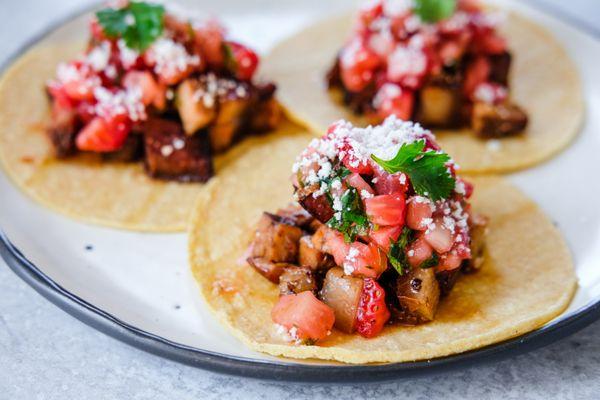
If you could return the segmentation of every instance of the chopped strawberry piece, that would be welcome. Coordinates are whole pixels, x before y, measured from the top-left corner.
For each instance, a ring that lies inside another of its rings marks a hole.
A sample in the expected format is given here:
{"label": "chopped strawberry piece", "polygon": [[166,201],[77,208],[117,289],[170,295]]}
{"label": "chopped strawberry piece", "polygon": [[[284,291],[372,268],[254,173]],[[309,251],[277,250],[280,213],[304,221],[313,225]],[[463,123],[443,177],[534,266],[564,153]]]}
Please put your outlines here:
{"label": "chopped strawberry piece", "polygon": [[407,190],[409,185],[407,176],[405,174],[401,173],[390,174],[380,168],[374,168],[374,176],[372,180],[374,184],[376,192],[381,195],[386,194],[401,193],[405,193]]}
{"label": "chopped strawberry piece", "polygon": [[418,267],[424,262],[431,258],[433,251],[432,247],[428,243],[423,237],[419,237],[415,240],[408,246],[406,254],[407,254],[409,264],[414,268]]}
{"label": "chopped strawberry piece", "polygon": [[369,234],[369,239],[381,247],[386,253],[389,251],[391,244],[397,241],[402,231],[402,226],[389,226],[387,227],[380,227],[375,230],[371,230]]}
{"label": "chopped strawberry piece", "polygon": [[350,249],[345,259],[343,264],[345,272],[351,272],[352,275],[372,278],[376,279],[382,273],[387,269],[387,258],[377,244],[373,243],[366,244],[359,242],[355,242],[350,245]]}
{"label": "chopped strawberry piece", "polygon": [[381,64],[381,59],[371,50],[367,47],[362,39],[356,38],[346,45],[342,50],[340,56],[340,62],[341,78],[347,90],[354,92],[360,92],[373,80],[374,72]]}
{"label": "chopped strawberry piece", "polygon": [[373,102],[378,118],[383,119],[391,115],[394,115],[399,118],[405,120],[411,119],[414,103],[414,93],[410,90],[403,89],[398,85],[391,83],[385,83],[379,90],[375,96]]}
{"label": "chopped strawberry piece", "polygon": [[472,47],[475,53],[480,53],[493,55],[494,54],[500,54],[506,51],[507,45],[505,39],[497,34],[491,29],[486,29],[475,35]]}
{"label": "chopped strawberry piece", "polygon": [[273,322],[282,326],[296,338],[302,340],[321,340],[326,338],[330,333],[335,320],[334,311],[328,306],[316,298],[314,294],[310,291],[305,291],[298,294],[285,295],[279,298],[277,303],[272,310],[271,314]]}
{"label": "chopped strawberry piece", "polygon": [[352,149],[350,144],[344,143],[339,150],[339,154],[343,154],[342,162],[344,166],[354,173],[360,174],[369,175],[373,172],[373,168],[369,160],[359,160],[354,153]]}
{"label": "chopped strawberry piece", "polygon": [[408,200],[406,223],[408,227],[414,230],[426,230],[429,222],[431,222],[432,212],[432,204],[427,198],[415,196]]}
{"label": "chopped strawberry piece", "polygon": [[380,0],[370,1],[361,6],[359,10],[359,20],[362,25],[366,26],[368,25],[383,14],[383,2]]}
{"label": "chopped strawberry piece", "polygon": [[378,195],[364,200],[366,213],[372,223],[378,225],[388,226],[392,225],[397,226],[403,226],[405,221],[406,206],[405,201],[405,197],[403,193],[395,193],[388,195]]}
{"label": "chopped strawberry piece", "polygon": [[59,105],[61,107],[66,108],[70,108],[74,106],[73,102],[74,103],[66,91],[64,85],[61,84],[55,81],[53,81],[48,84],[47,88],[50,95],[54,101],[54,103]]}
{"label": "chopped strawberry piece", "polygon": [[352,173],[346,179],[347,184],[355,188],[362,197],[375,195],[375,192],[371,186],[362,178],[360,174]]}
{"label": "chopped strawberry piece", "polygon": [[131,123],[127,117],[123,115],[119,115],[107,120],[100,117],[96,117],[89,122],[78,134],[76,140],[76,145],[78,149],[83,151],[104,152],[114,151],[120,148],[126,139],[131,129]]}
{"label": "chopped strawberry piece", "polygon": [[390,317],[390,313],[385,302],[385,290],[373,279],[368,278],[364,280],[363,289],[357,314],[357,319],[356,330],[362,337],[371,338],[379,334]]}
{"label": "chopped strawberry piece", "polygon": [[436,272],[448,271],[453,270],[460,267],[463,259],[453,251],[445,254],[440,257],[439,263],[436,267]]}
{"label": "chopped strawberry piece", "polygon": [[490,62],[487,58],[483,56],[478,56],[472,63],[468,65],[465,75],[465,78],[463,86],[464,92],[469,96],[471,96],[477,86],[482,83],[488,80],[489,75],[491,70]]}
{"label": "chopped strawberry piece", "polygon": [[442,220],[438,218],[435,218],[432,226],[428,228],[424,235],[424,239],[439,253],[442,254],[450,250],[452,246],[454,239],[452,232],[444,225]]}
{"label": "chopped strawberry piece", "polygon": [[216,67],[220,67],[224,64],[223,46],[225,30],[217,20],[211,19],[195,29],[194,34],[194,40],[201,53],[207,61],[209,65]]}
{"label": "chopped strawberry piece", "polygon": [[348,253],[350,248],[349,244],[345,242],[343,235],[339,232],[332,229],[328,229],[325,234],[324,239],[324,250],[333,256],[335,261],[337,265],[342,265]]}
{"label": "chopped strawberry piece", "polygon": [[90,21],[89,27],[91,34],[92,38],[97,41],[101,41],[106,39],[103,29],[99,22],[97,18],[93,17]]}
{"label": "chopped strawberry piece", "polygon": [[258,66],[259,60],[258,55],[249,48],[238,43],[229,41],[224,43],[225,52],[226,56],[225,63],[229,70],[240,80],[251,80]]}
{"label": "chopped strawberry piece", "polygon": [[150,72],[146,71],[134,71],[126,72],[122,82],[124,87],[128,89],[139,90],[141,94],[141,100],[144,105],[148,105],[153,103],[161,93],[160,94],[160,89],[158,84]]}

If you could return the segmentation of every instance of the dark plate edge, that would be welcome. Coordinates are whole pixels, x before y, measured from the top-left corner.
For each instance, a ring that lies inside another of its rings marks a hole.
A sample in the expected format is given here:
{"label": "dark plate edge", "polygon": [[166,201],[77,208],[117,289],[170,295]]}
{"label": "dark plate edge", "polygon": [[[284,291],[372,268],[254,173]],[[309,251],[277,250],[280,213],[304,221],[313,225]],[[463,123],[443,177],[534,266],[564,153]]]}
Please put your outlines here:
{"label": "dark plate edge", "polygon": [[[289,364],[240,358],[202,350],[179,344],[137,328],[124,322],[64,289],[45,274],[23,255],[0,229],[0,255],[14,273],[49,301],[85,324],[127,344],[156,355],[188,365],[216,372],[245,377],[288,382],[354,383],[393,380],[440,373],[484,363],[497,361],[543,347],[574,333],[600,318],[600,301],[586,305],[567,318],[553,322],[539,329],[516,338],[483,348],[451,356],[430,360],[402,363],[352,366]],[[53,22],[45,29],[30,39],[2,63],[0,74],[19,56],[56,27],[67,21],[93,9],[99,3],[83,8]],[[600,38],[600,31],[574,17],[561,14],[559,10],[537,0],[526,0],[529,4],[596,38]]]}

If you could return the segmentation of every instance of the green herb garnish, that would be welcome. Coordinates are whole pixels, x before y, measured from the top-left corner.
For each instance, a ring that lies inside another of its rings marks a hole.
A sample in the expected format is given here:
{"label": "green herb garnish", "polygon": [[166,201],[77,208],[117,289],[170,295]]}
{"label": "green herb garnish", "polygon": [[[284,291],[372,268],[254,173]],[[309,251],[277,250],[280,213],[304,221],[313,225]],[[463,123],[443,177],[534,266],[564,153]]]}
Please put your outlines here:
{"label": "green herb garnish", "polygon": [[125,8],[107,8],[97,12],[96,16],[106,35],[111,38],[122,37],[129,48],[141,51],[145,50],[157,38],[162,34],[164,26],[163,16],[165,11],[162,5],[143,2],[130,2]]}
{"label": "green herb garnish", "polygon": [[431,257],[420,264],[419,267],[423,269],[427,269],[435,266],[438,265],[439,261],[439,255],[438,257],[437,253],[433,253]]}
{"label": "green herb garnish", "polygon": [[[355,240],[357,235],[363,235],[367,233],[369,226],[369,222],[366,214],[363,208],[362,202],[357,190],[350,186],[344,193],[341,198],[342,209],[339,213],[340,218],[332,217],[327,223],[328,226],[343,233],[345,241],[349,243]],[[332,199],[329,200],[333,203]]]}
{"label": "green herb garnish", "polygon": [[416,193],[429,198],[434,201],[442,199],[448,198],[455,186],[455,180],[448,170],[445,164],[451,159],[446,153],[431,151],[423,151],[425,144],[425,140],[420,140],[409,144],[403,144],[394,158],[390,160],[383,160],[373,155],[370,157],[376,162],[387,172],[391,174],[399,172],[402,172],[408,175]]}
{"label": "green herb garnish", "polygon": [[414,11],[424,22],[433,23],[443,20],[451,16],[454,12],[456,8],[456,0],[414,0],[415,6]]}
{"label": "green herb garnish", "polygon": [[404,227],[402,231],[400,236],[396,242],[391,243],[390,249],[388,253],[388,259],[391,265],[395,268],[399,275],[403,275],[407,271],[411,268],[410,267],[405,251],[406,248],[412,240],[412,231],[408,227]]}

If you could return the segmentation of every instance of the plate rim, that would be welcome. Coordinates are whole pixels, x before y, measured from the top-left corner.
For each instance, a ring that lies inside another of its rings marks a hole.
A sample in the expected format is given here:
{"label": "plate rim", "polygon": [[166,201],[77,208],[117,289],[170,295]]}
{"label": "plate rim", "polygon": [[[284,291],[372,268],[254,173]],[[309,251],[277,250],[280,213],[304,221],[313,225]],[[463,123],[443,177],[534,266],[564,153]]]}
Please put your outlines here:
{"label": "plate rim", "polygon": [[[184,364],[214,372],[244,377],[287,382],[354,383],[404,379],[465,368],[469,366],[497,361],[543,347],[577,332],[600,318],[600,298],[580,308],[564,319],[551,322],[536,330],[508,340],[478,349],[445,357],[419,361],[372,365],[319,365],[287,363],[233,356],[201,349],[175,342],[138,328],[97,307],[72,293],[55,282],[32,262],[14,245],[0,227],[0,255],[15,274],[51,303],[92,328],[140,350]],[[94,9],[101,2],[93,2],[49,23],[46,27],[19,46],[0,66],[1,75],[14,61],[50,32],[66,22]],[[575,29],[595,38],[600,38],[600,30],[572,16],[563,14],[551,5],[535,0],[525,0],[529,5],[566,23]]]}

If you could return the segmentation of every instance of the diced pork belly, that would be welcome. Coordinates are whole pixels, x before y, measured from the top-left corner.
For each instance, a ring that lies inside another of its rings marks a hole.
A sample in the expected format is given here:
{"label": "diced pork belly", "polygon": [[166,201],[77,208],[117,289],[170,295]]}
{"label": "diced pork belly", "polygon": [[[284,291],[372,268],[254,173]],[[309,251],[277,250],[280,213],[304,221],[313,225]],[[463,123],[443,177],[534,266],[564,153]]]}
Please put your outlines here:
{"label": "diced pork belly", "polygon": [[240,86],[246,94],[241,97],[237,90],[232,90],[219,97],[218,113],[214,122],[209,128],[209,136],[212,150],[215,152],[221,152],[230,147],[237,137],[237,135],[247,119],[247,113],[255,101],[255,97],[251,96],[247,85]]}
{"label": "diced pork belly", "polygon": [[76,110],[72,108],[61,107],[56,103],[52,103],[52,109],[51,122],[47,129],[47,133],[53,148],[54,154],[57,158],[64,158],[72,155],[76,152],[75,139],[78,132],[81,127],[77,117]]}
{"label": "diced pork belly", "polygon": [[178,180],[184,182],[194,181],[199,182],[206,182],[213,174],[213,167],[208,140],[205,135],[186,136],[179,122],[157,118],[151,118],[145,123],[144,132],[145,166],[149,175],[156,178]]}
{"label": "diced pork belly", "polygon": [[480,269],[484,261],[485,242],[486,240],[488,220],[484,216],[475,214],[470,218],[469,223],[470,243],[471,259],[467,260],[463,268],[467,272],[473,272]]}
{"label": "diced pork belly", "polygon": [[131,132],[119,150],[110,152],[106,152],[101,154],[103,160],[109,161],[122,162],[131,162],[138,161],[142,157],[143,153],[143,134]]}
{"label": "diced pork belly", "polygon": [[249,131],[256,133],[269,131],[275,129],[279,123],[282,117],[282,112],[280,107],[276,100],[272,99],[259,102],[252,111],[249,116]]}
{"label": "diced pork belly", "polygon": [[462,93],[462,77],[460,72],[443,72],[432,77],[428,81],[419,92],[418,105],[416,113],[416,119],[425,126],[440,127],[454,127],[460,125],[461,121],[461,106],[464,101]]}
{"label": "diced pork belly", "polygon": [[490,81],[497,83],[504,86],[508,86],[508,82],[509,74],[512,58],[511,54],[506,51],[496,55],[489,55],[490,68],[490,72],[489,77]]}
{"label": "diced pork belly", "polygon": [[518,106],[508,103],[504,103],[496,105],[482,102],[477,102],[473,105],[472,118],[472,127],[476,135],[485,138],[499,138],[514,135],[523,131],[526,127],[528,122],[528,118],[524,111]]}
{"label": "diced pork belly", "polygon": [[434,272],[432,268],[426,269],[418,268],[414,268],[398,278],[396,285],[396,295],[403,314],[401,319],[405,322],[414,324],[433,320],[439,302],[440,294],[440,288]]}
{"label": "diced pork belly", "polygon": [[314,217],[322,223],[326,223],[334,216],[334,211],[327,197],[323,194],[319,195],[316,197],[312,195],[318,189],[318,185],[310,185],[312,186],[307,186],[297,189],[295,195],[300,205]]}
{"label": "diced pork belly", "polygon": [[305,230],[310,231],[314,217],[301,207],[297,205],[293,204],[285,208],[279,209],[276,214],[286,219],[289,224],[297,226]]}
{"label": "diced pork belly", "polygon": [[440,291],[440,295],[443,296],[449,294],[459,277],[461,269],[460,268],[456,268],[452,270],[446,270],[436,273],[435,275],[439,285]]}
{"label": "diced pork belly", "polygon": [[331,257],[327,254],[316,247],[313,242],[313,237],[309,235],[304,235],[299,242],[299,251],[298,264],[302,266],[306,266],[313,270],[315,270],[331,266],[332,262]]}
{"label": "diced pork belly", "polygon": [[340,267],[333,267],[327,272],[320,294],[321,300],[334,310],[335,318],[335,327],[341,331],[348,333],[354,332],[356,325],[357,314],[364,283],[363,279],[346,275]]}
{"label": "diced pork belly", "polygon": [[211,103],[198,94],[207,91],[206,82],[202,82],[194,78],[188,78],[177,87],[176,94],[176,106],[186,134],[192,135],[201,129],[209,125],[216,117],[216,105],[213,99]]}
{"label": "diced pork belly", "polygon": [[310,291],[316,294],[317,288],[316,278],[313,272],[309,267],[291,265],[286,267],[285,267],[279,278],[279,287],[280,295],[297,294],[304,291]]}
{"label": "diced pork belly", "polygon": [[274,262],[279,262],[296,263],[298,257],[299,245],[299,241],[303,233],[299,227],[287,224],[283,218],[273,214],[264,212],[257,226],[253,242],[251,246],[252,250],[251,257],[259,257]]}
{"label": "diced pork belly", "polygon": [[296,267],[291,264],[285,263],[280,263],[271,261],[263,257],[248,257],[247,262],[257,271],[262,275],[269,280],[274,283],[279,283],[280,277],[284,271],[288,267]]}

